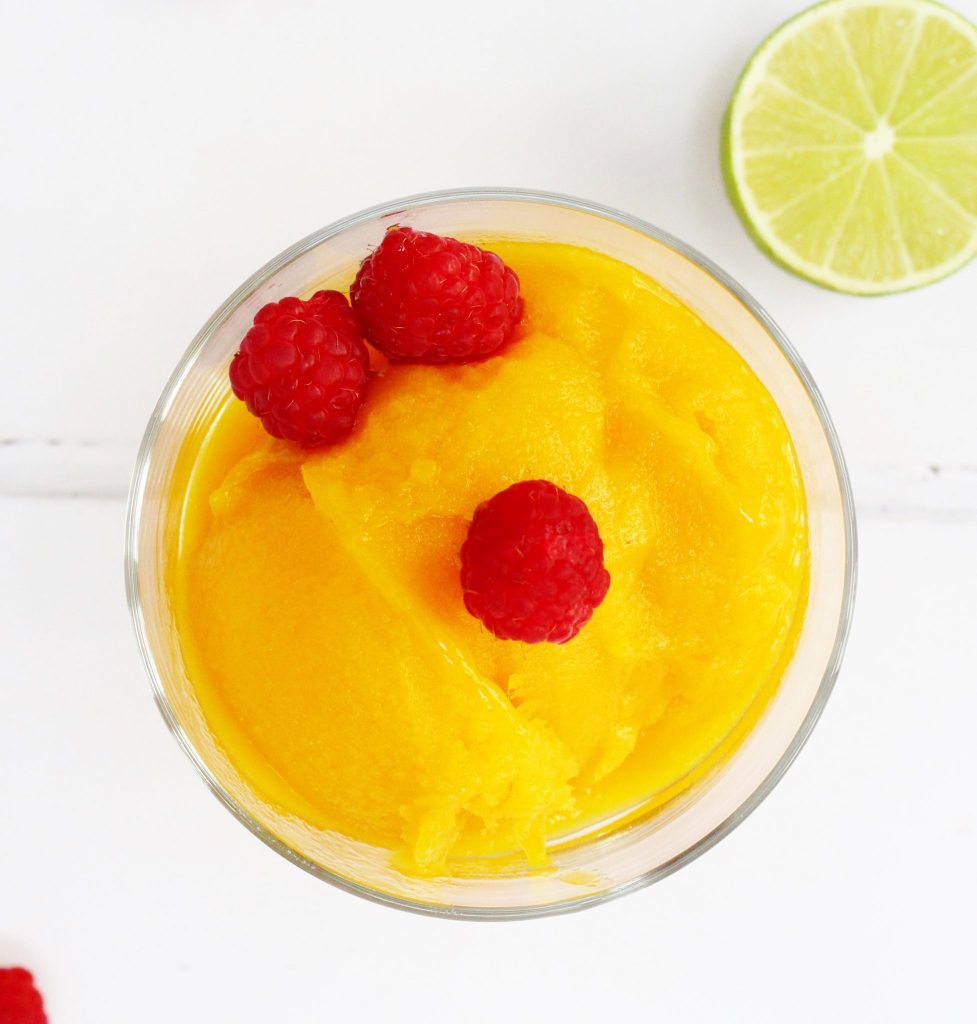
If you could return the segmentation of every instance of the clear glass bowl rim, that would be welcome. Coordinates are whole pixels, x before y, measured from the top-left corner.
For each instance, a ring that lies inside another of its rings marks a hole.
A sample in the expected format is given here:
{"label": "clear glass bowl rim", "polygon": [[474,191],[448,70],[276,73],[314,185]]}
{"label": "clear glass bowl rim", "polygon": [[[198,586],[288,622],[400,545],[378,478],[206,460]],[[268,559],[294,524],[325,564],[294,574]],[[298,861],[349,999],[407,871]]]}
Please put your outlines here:
{"label": "clear glass bowl rim", "polygon": [[[370,207],[331,223],[290,246],[252,275],[224,301],[192,341],[165,385],[142,438],[128,496],[125,532],[124,569],[127,601],[140,654],[152,687],[154,699],[171,733],[216,797],[241,823],[273,850],[319,879],[372,902],[428,916],[473,920],[507,920],[554,916],[602,904],[655,883],[699,857],[745,820],[773,790],[799,753],[821,715],[834,686],[850,632],[857,574],[857,532],[852,488],[838,436],[816,383],[787,337],[751,294],[714,262],[678,238],[644,220],[602,204],[562,194],[521,188],[471,187],[421,193]],[[797,375],[813,405],[831,451],[843,507],[845,542],[845,567],[841,608],[834,643],[815,697],[803,721],[777,763],[746,800],[723,821],[679,855],[629,881],[606,890],[551,904],[508,907],[460,907],[421,902],[373,889],[343,877],[305,858],[273,835],[234,800],[198,755],[171,707],[149,647],[137,577],[137,542],[146,484],[157,435],[176,394],[214,332],[253,291],[298,257],[345,231],[369,221],[416,208],[464,201],[501,201],[545,204],[596,215],[630,228],[671,249],[698,266],[736,297],[765,329]]]}

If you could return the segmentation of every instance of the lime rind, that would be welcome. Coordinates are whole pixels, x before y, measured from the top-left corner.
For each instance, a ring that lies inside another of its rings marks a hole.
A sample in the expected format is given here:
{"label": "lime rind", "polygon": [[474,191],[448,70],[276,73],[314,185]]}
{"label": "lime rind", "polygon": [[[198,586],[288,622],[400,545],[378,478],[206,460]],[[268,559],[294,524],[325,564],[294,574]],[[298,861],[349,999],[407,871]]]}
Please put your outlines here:
{"label": "lime rind", "polygon": [[[932,0],[825,0],[787,20],[761,43],[740,75],[723,119],[721,131],[721,167],[726,188],[733,205],[754,242],[772,261],[812,283],[847,294],[878,295],[907,291],[943,279],[977,257],[977,209],[973,213],[918,166],[899,151],[900,145],[957,144],[965,159],[977,152],[977,131],[963,133],[957,141],[925,134],[887,140],[892,159],[906,166],[900,169],[903,185],[912,174],[917,175],[916,191],[926,200],[916,205],[935,205],[944,217],[956,217],[959,223],[936,231],[950,252],[918,268],[910,251],[913,240],[905,230],[890,179],[888,154],[880,160],[868,159],[873,141],[866,137],[864,119],[859,114],[858,104],[878,105],[882,83],[878,74],[865,77],[852,57],[852,68],[857,74],[862,97],[849,101],[863,124],[857,124],[844,114],[819,105],[808,97],[796,96],[797,105],[821,125],[826,141],[818,147],[851,155],[851,168],[863,168],[851,195],[853,208],[867,177],[879,200],[876,209],[888,210],[890,237],[884,244],[875,238],[876,261],[886,265],[888,271],[871,277],[832,270],[833,250],[823,263],[807,258],[786,243],[770,226],[771,212],[763,210],[747,181],[744,162],[758,151],[743,146],[742,132],[743,105],[759,85],[770,83],[766,73],[770,60],[811,27],[860,9],[904,11],[913,18],[917,37],[929,18],[961,35],[972,47],[975,64],[903,114],[902,121],[911,125],[924,110],[945,101],[956,90],[968,89],[971,77],[977,83],[977,29],[958,13]],[[891,85],[890,103],[896,105],[915,57],[916,39],[905,47],[907,54],[901,77]],[[864,223],[858,241],[864,249],[871,240],[871,218],[858,209]],[[840,245],[847,223],[838,223],[835,244]],[[965,188],[971,177],[965,173],[961,176]],[[814,182],[812,192],[829,181]],[[847,173],[842,166],[832,177]],[[903,272],[892,271],[899,263]],[[843,218],[850,221],[852,209]]]}

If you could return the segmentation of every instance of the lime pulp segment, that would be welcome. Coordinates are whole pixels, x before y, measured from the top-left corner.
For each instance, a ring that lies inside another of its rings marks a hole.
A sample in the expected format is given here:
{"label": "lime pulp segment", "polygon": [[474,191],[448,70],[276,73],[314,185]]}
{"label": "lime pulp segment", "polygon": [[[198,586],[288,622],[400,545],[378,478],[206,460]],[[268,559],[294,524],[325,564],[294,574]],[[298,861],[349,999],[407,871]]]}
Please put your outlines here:
{"label": "lime pulp segment", "polygon": [[850,293],[879,294],[917,287],[948,275],[977,254],[977,29],[956,13],[929,0],[826,0],[783,25],[760,46],[742,75],[728,110],[724,128],[723,163],[728,189],[750,233],[767,253],[789,269],[818,284]]}

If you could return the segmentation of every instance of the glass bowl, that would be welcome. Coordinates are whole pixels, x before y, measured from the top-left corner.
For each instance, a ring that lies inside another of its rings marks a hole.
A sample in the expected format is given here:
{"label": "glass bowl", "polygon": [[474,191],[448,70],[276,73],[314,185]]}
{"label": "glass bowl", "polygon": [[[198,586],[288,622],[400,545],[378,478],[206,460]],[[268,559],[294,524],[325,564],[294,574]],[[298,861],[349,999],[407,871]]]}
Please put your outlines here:
{"label": "glass bowl", "polygon": [[[725,272],[683,243],[641,220],[592,203],[558,195],[508,189],[470,189],[426,194],[381,205],[336,222],[292,246],[251,277],[216,312],[189,346],[164,390],[143,437],[129,498],[125,560],[127,594],[138,643],[162,716],[195,767],[223,804],[252,832],[287,859],[340,888],[386,905],[447,917],[493,919],[540,916],[585,908],[649,885],[693,860],[741,823],[781,778],[809,735],[832,689],[849,631],[856,567],[855,521],[850,486],[836,434],[815,383],[786,338],[758,304]],[[810,592],[799,642],[778,689],[754,727],[730,757],[667,804],[645,814],[602,824],[550,847],[551,867],[542,871],[517,861],[509,869],[454,877],[414,877],[398,871],[385,851],[333,832],[316,830],[261,801],[248,787],[210,735],[184,670],[165,589],[165,561],[174,525],[167,521],[169,486],[186,434],[208,418],[225,394],[227,363],[260,306],[288,295],[305,294],[321,283],[349,280],[352,269],[393,222],[443,234],[558,241],[590,248],[632,265],[668,288],[742,355],[776,400],[794,441],[807,495],[811,554]]]}

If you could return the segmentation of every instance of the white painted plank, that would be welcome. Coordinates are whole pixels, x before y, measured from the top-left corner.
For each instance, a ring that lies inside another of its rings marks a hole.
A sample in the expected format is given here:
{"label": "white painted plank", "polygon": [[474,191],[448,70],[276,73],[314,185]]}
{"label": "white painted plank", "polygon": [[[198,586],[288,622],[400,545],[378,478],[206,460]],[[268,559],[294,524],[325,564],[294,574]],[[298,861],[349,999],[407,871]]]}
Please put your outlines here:
{"label": "white painted plank", "polygon": [[[256,0],[187,5],[105,0],[84,4],[42,0],[14,5],[0,34],[0,67],[11,101],[0,108],[0,131],[5,147],[0,287],[3,291],[4,400],[0,405],[0,438],[135,444],[167,374],[192,336],[225,296],[269,257],[318,226],[364,206],[406,193],[457,184],[518,184],[577,193],[645,216],[696,245],[738,277],[784,326],[820,381],[854,466],[897,466],[897,480],[933,464],[963,466],[977,462],[977,346],[974,329],[977,265],[934,287],[902,296],[869,300],[833,295],[791,277],[768,262],[746,236],[722,191],[717,154],[719,119],[739,69],[759,39],[797,7],[797,0],[759,0],[730,9],[714,0],[663,5],[626,2],[562,4],[501,0],[490,11],[442,0],[403,5],[278,3],[271,11]],[[89,461],[94,492],[105,486],[98,458]],[[977,19],[977,0],[957,0],[957,7]]]}
{"label": "white painted plank", "polygon": [[94,1024],[138,1018],[141,1024],[171,1024],[175,1020],[402,1020],[491,1022],[542,1019],[550,1010],[571,1021],[641,1017],[669,1021],[821,1024],[824,1020],[907,1022],[962,1019],[970,998],[970,929],[977,910],[977,819],[971,790],[977,773],[977,689],[973,684],[977,525],[877,523],[863,535],[861,580],[851,647],[835,693],[807,748],[771,797],[739,830],[694,865],[643,894],[570,918],[495,927],[426,920],[368,905],[309,877],[262,846],[210,796],[168,734],[150,699],[123,605],[119,552],[122,520],[120,503],[0,500],[0,620],[3,632],[0,717],[0,963],[23,962],[35,969],[55,1020]]}

